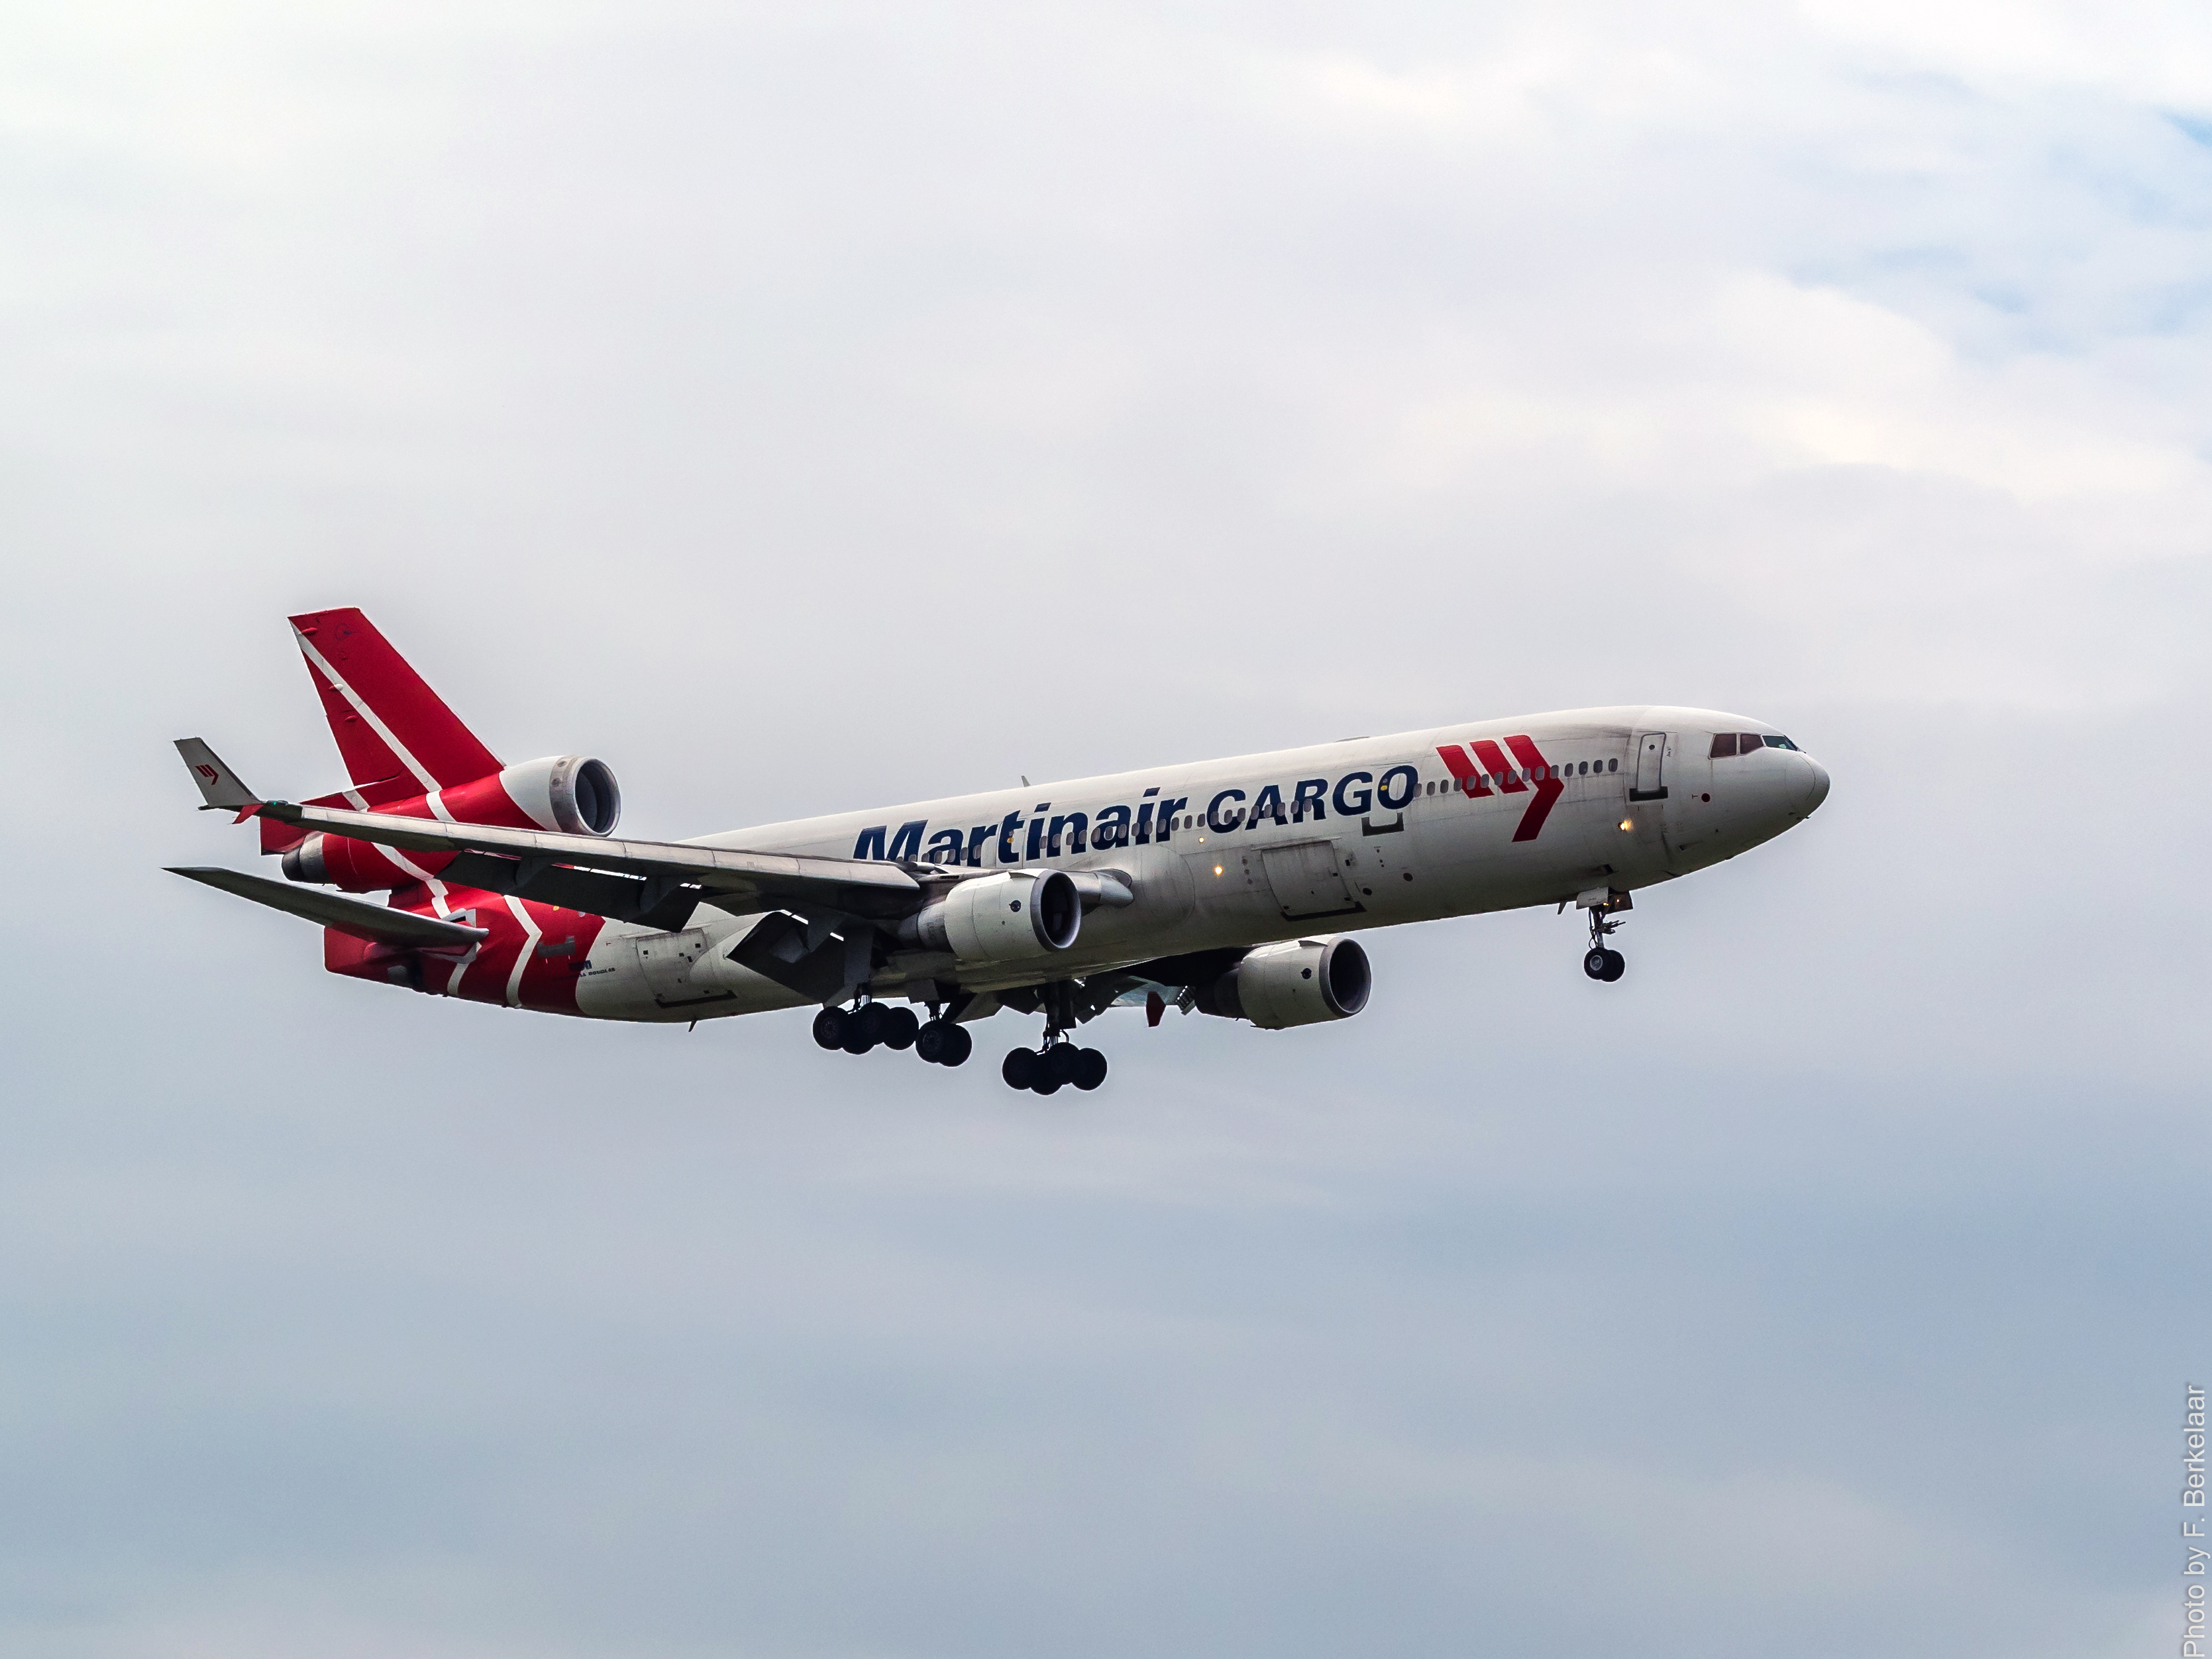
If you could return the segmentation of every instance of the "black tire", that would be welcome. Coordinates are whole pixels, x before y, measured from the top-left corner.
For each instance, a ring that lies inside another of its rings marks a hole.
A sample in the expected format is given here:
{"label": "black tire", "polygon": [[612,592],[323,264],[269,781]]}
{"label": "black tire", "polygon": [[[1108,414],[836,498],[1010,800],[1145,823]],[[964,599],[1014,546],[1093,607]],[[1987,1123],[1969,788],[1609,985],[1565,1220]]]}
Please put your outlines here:
{"label": "black tire", "polygon": [[921,1024],[912,1008],[899,1007],[886,1010],[885,1030],[881,1039],[885,1046],[896,1051],[903,1051],[913,1046],[918,1037]]}
{"label": "black tire", "polygon": [[1029,1089],[1037,1081],[1039,1056],[1033,1051],[1023,1048],[1009,1051],[1002,1064],[1002,1078],[1008,1086],[1018,1090]]}
{"label": "black tire", "polygon": [[823,1007],[812,1022],[812,1036],[817,1045],[826,1050],[835,1050],[842,1048],[846,1036],[848,1020],[843,1011],[835,1007]]}
{"label": "black tire", "polygon": [[1056,1093],[1063,1085],[1060,1080],[1049,1078],[1041,1078],[1030,1085],[1031,1091],[1040,1096],[1048,1097]]}
{"label": "black tire", "polygon": [[1108,1074],[1109,1064],[1107,1058],[1102,1052],[1093,1048],[1084,1048],[1079,1053],[1073,1082],[1075,1088],[1086,1092],[1094,1091],[1101,1085]]}
{"label": "black tire", "polygon": [[969,1058],[973,1050],[973,1037],[966,1028],[958,1024],[947,1023],[945,1026],[945,1043],[940,1063],[949,1067],[959,1066]]}
{"label": "black tire", "polygon": [[942,1063],[947,1045],[946,1041],[947,1027],[940,1021],[933,1020],[921,1025],[913,1043],[914,1052],[926,1063]]}
{"label": "black tire", "polygon": [[870,1002],[860,1009],[854,1017],[854,1021],[869,1048],[885,1042],[892,1028],[894,1011],[885,1005]]}
{"label": "black tire", "polygon": [[1616,953],[1601,947],[1594,947],[1587,952],[1583,961],[1583,969],[1587,976],[1595,981],[1607,980],[1610,960]]}
{"label": "black tire", "polygon": [[1607,959],[1601,978],[1607,983],[1617,981],[1624,975],[1626,964],[1625,957],[1618,951],[1607,950],[1605,953]]}
{"label": "black tire", "polygon": [[1057,1042],[1042,1055],[1040,1069],[1040,1076],[1057,1086],[1075,1081],[1080,1051],[1073,1043]]}

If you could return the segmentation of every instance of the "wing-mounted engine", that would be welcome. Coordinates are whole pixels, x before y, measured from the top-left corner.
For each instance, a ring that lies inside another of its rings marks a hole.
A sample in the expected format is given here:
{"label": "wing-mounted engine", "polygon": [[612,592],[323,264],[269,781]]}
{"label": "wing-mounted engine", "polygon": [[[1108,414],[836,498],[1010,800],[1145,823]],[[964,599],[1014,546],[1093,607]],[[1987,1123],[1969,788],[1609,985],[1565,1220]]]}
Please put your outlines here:
{"label": "wing-mounted engine", "polygon": [[[505,767],[495,774],[433,792],[373,803],[378,813],[459,823],[609,836],[619,821],[621,800],[616,777],[606,763],[593,757],[572,755],[541,758]],[[376,844],[334,835],[310,833],[283,849],[283,871],[293,881],[333,884],[351,891],[370,891],[401,885],[441,872],[453,855],[416,854],[403,863]],[[341,793],[308,804],[343,807],[352,804]]]}
{"label": "wing-mounted engine", "polygon": [[1032,961],[1072,948],[1079,934],[1085,896],[1066,872],[1017,870],[960,880],[898,925],[900,941],[932,951],[948,951],[962,963],[990,964]]}
{"label": "wing-mounted engine", "polygon": [[1263,1029],[1275,1030],[1348,1018],[1364,1009],[1371,988],[1371,969],[1365,951],[1352,937],[1336,936],[1263,945],[1252,949],[1225,973],[1193,988],[1194,1005],[1201,1013],[1245,1019]]}

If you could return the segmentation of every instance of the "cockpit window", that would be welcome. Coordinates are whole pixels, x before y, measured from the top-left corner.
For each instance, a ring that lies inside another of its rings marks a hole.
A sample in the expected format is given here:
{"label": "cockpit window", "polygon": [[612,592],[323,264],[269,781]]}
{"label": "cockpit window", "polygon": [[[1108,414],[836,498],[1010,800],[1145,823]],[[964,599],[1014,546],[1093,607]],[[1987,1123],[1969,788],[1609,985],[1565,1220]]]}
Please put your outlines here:
{"label": "cockpit window", "polygon": [[1750,732],[1730,733],[1717,733],[1713,738],[1710,753],[1715,758],[1757,753],[1765,746],[1795,750],[1797,747],[1788,737]]}

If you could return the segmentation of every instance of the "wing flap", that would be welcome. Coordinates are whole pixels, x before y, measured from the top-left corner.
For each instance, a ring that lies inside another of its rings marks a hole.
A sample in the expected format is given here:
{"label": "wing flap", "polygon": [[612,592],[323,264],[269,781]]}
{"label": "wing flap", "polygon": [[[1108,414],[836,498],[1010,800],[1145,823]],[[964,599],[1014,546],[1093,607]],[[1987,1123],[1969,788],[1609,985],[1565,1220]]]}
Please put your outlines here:
{"label": "wing flap", "polygon": [[428,946],[465,949],[489,936],[488,930],[390,908],[357,899],[217,867],[170,867],[170,872],[368,941],[417,948]]}

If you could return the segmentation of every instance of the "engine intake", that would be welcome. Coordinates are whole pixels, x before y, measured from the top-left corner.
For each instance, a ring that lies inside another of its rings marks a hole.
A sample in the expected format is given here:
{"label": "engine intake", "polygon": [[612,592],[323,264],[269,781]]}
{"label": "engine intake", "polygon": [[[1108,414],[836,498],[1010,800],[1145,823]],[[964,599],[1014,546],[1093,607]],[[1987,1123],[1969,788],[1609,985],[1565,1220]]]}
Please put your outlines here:
{"label": "engine intake", "polygon": [[898,926],[901,941],[930,950],[948,951],[962,963],[993,963],[1028,960],[1068,949],[1077,941],[1083,913],[1082,895],[1064,871],[1012,871],[963,880]]}
{"label": "engine intake", "polygon": [[1262,1029],[1277,1030],[1351,1017],[1364,1009],[1371,989],[1371,968],[1363,947],[1351,937],[1337,936],[1255,947],[1225,974],[1195,988],[1194,1005],[1203,1013],[1248,1020]]}
{"label": "engine intake", "polygon": [[[611,767],[596,758],[573,755],[543,758],[507,766],[497,773],[439,790],[434,801],[428,795],[375,801],[372,810],[390,815],[435,818],[458,823],[604,836],[611,834],[620,817],[620,793]],[[416,853],[404,862],[372,843],[335,834],[314,833],[297,841],[283,852],[283,871],[293,881],[336,884],[351,892],[393,888],[442,868],[452,854]],[[329,796],[308,803],[319,805],[355,804],[349,796]]]}
{"label": "engine intake", "polygon": [[621,799],[615,775],[605,762],[588,757],[572,755],[542,758],[507,766],[494,776],[443,791],[440,800],[454,819],[464,823],[507,823],[517,809],[537,828],[568,833],[608,836],[619,820]]}

